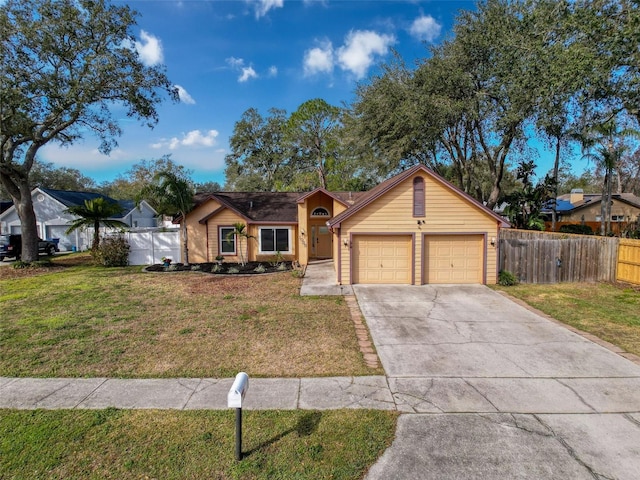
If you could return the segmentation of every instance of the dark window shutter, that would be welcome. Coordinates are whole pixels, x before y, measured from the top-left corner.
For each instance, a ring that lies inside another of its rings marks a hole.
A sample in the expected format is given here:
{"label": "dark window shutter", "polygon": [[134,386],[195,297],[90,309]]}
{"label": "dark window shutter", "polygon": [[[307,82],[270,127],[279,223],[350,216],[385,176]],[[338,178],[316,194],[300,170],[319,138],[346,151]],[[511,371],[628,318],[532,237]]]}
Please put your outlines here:
{"label": "dark window shutter", "polygon": [[418,176],[414,178],[413,185],[413,217],[425,217],[425,200],[424,179]]}

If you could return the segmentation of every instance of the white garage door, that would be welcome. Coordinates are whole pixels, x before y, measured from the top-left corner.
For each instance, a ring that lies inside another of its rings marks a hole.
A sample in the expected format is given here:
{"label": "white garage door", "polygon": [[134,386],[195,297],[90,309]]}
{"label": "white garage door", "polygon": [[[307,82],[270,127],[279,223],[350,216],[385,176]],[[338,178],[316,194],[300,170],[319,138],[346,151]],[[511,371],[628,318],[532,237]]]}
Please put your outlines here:
{"label": "white garage door", "polygon": [[483,283],[483,256],[484,235],[448,235],[446,236],[425,237],[425,257],[423,281],[430,284]]}
{"label": "white garage door", "polygon": [[375,236],[355,235],[353,241],[353,283],[370,284],[411,284],[411,236]]}
{"label": "white garage door", "polygon": [[75,234],[71,234],[67,235],[65,230],[69,227],[65,225],[47,225],[45,228],[45,235],[47,239],[59,239],[58,247],[62,251],[71,251],[75,241]]}

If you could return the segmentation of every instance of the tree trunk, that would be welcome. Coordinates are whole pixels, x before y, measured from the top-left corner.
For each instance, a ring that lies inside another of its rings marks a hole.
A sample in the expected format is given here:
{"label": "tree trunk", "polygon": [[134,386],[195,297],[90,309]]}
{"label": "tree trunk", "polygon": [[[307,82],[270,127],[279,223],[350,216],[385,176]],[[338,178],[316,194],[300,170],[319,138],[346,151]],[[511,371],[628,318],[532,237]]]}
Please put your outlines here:
{"label": "tree trunk", "polygon": [[612,180],[613,173],[613,169],[610,169],[607,175],[608,182],[607,180],[606,211],[606,221],[607,233],[611,232],[611,206],[612,200],[613,178]]}
{"label": "tree trunk", "polygon": [[100,222],[95,220],[94,225],[93,240],[91,249],[94,253],[98,251],[100,241],[99,230],[100,226]]}
{"label": "tree trunk", "polygon": [[183,253],[182,251],[183,260],[185,265],[189,265],[188,250],[188,234],[186,222],[186,216],[183,212],[183,218],[181,223],[182,229],[182,247]]}
{"label": "tree trunk", "polygon": [[558,179],[560,156],[560,152],[561,148],[560,137],[556,137],[556,154],[554,164],[553,174],[554,184],[554,194],[552,206],[552,232],[556,232],[557,212],[558,183]]}
{"label": "tree trunk", "polygon": [[606,236],[606,212],[607,194],[608,174],[608,170],[606,170],[603,188],[601,196],[601,203],[600,207],[601,215],[601,223],[600,232],[601,236]]}
{"label": "tree trunk", "polygon": [[12,195],[13,200],[21,223],[22,247],[21,259],[25,262],[30,263],[38,260],[38,235],[35,213],[33,207],[33,203],[28,181],[22,179],[18,185],[20,197],[16,198]]}

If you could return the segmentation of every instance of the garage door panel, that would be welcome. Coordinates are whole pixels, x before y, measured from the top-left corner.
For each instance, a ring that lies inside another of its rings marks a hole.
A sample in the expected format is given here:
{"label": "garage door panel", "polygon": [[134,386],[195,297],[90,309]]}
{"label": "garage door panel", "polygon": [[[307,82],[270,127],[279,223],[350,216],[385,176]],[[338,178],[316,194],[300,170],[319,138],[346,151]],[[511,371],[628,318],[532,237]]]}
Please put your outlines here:
{"label": "garage door panel", "polygon": [[353,265],[353,283],[400,283],[404,284],[411,283],[411,236],[382,236],[354,235]]}
{"label": "garage door panel", "polygon": [[483,254],[484,235],[445,235],[441,236],[425,237],[425,255],[423,280],[427,283],[482,283],[483,277],[484,253]]}

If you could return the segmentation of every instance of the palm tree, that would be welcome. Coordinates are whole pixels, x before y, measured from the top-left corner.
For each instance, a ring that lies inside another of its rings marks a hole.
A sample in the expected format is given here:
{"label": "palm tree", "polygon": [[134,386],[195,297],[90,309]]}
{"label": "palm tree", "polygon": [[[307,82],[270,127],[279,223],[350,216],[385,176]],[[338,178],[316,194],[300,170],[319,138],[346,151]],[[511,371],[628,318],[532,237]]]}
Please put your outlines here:
{"label": "palm tree", "polygon": [[623,140],[627,137],[640,138],[640,132],[627,128],[621,128],[614,117],[605,122],[594,126],[585,134],[581,134],[578,138],[582,144],[585,158],[593,160],[604,170],[604,179],[601,200],[601,229],[600,234],[604,235],[611,230],[611,210],[613,183],[613,177],[618,167],[620,160],[629,147]]}
{"label": "palm tree", "polygon": [[178,215],[182,218],[181,223],[182,255],[185,264],[189,265],[188,250],[188,232],[186,222],[186,215],[192,208],[194,203],[193,198],[194,192],[191,182],[169,170],[162,170],[155,175],[153,183],[144,188],[137,199],[139,204],[143,197],[149,195],[157,200],[156,210],[161,214],[170,215]]}
{"label": "palm tree", "polygon": [[123,209],[119,204],[104,197],[98,197],[90,200],[85,200],[83,204],[72,206],[65,210],[66,213],[78,216],[72,223],[66,231],[67,235],[75,230],[90,227],[94,228],[92,247],[92,251],[96,251],[100,242],[100,225],[110,228],[126,228],[129,226],[121,221],[111,218],[121,213]]}
{"label": "palm tree", "polygon": [[241,262],[242,267],[246,264],[242,247],[242,239],[243,237],[248,244],[248,240],[256,237],[249,235],[245,224],[241,222],[238,222],[233,225],[234,231],[230,232],[227,236],[228,239],[234,236],[238,239],[238,249]]}

